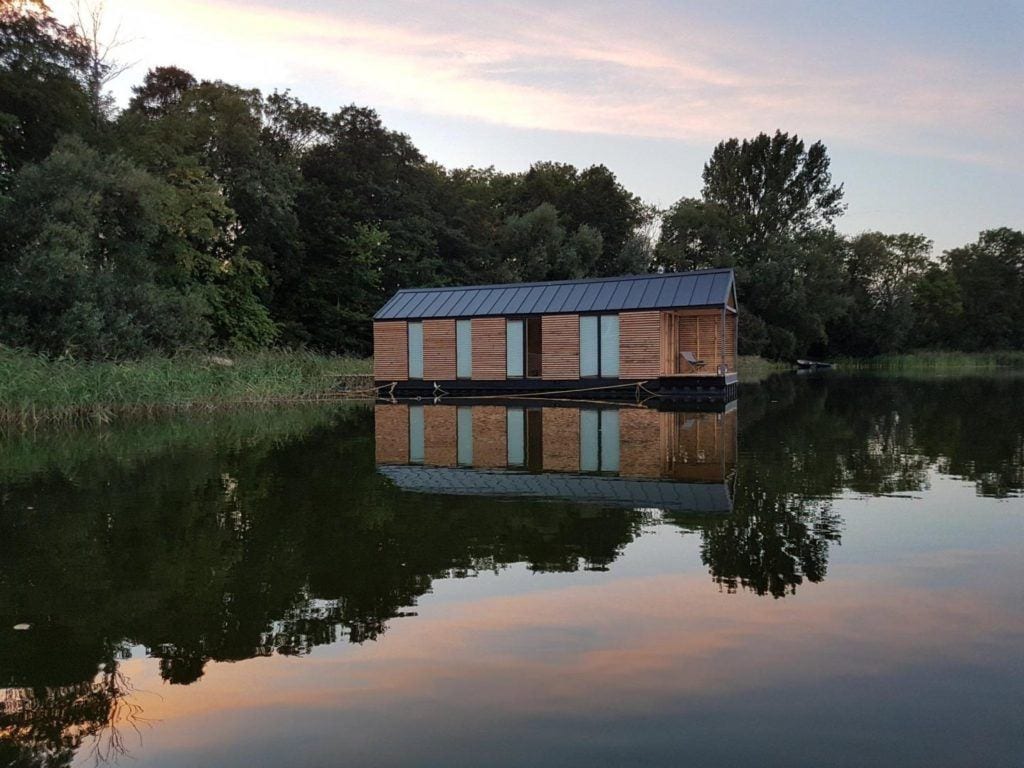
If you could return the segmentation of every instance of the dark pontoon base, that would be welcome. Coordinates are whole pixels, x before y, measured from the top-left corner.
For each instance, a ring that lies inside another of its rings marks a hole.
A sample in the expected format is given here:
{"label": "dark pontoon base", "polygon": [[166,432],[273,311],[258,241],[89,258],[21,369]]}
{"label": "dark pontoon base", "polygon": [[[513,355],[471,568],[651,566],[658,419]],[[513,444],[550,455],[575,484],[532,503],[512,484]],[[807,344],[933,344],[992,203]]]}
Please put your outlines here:
{"label": "dark pontoon base", "polygon": [[448,396],[466,398],[511,395],[534,395],[537,399],[552,398],[568,398],[587,400],[643,400],[656,394],[661,401],[678,401],[682,403],[727,402],[736,398],[738,379],[735,373],[722,375],[663,377],[645,380],[594,379],[557,381],[534,379],[513,379],[497,381],[458,380],[452,381],[429,381],[413,380],[394,382],[380,380],[374,381],[382,396],[431,399]]}

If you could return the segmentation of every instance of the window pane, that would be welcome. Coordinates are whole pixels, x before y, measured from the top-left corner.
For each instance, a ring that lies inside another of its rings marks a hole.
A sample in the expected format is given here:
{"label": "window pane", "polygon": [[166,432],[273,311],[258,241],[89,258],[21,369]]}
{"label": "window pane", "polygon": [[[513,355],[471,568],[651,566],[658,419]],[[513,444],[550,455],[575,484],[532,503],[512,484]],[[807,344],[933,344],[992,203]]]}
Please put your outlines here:
{"label": "window pane", "polygon": [[506,416],[507,420],[507,465],[512,466],[523,466],[525,462],[525,414],[523,408],[508,408]]}
{"label": "window pane", "polygon": [[472,339],[471,321],[467,320],[459,320],[456,324],[457,358],[457,378],[463,378],[468,379],[472,377],[472,359],[471,355]]}
{"label": "window pane", "polygon": [[409,411],[409,455],[410,463],[423,463],[424,459],[424,415],[423,406],[410,406]]}
{"label": "window pane", "polygon": [[601,410],[600,415],[600,462],[602,471],[611,472],[619,471],[620,448],[619,433],[619,412],[615,410]]}
{"label": "window pane", "polygon": [[421,323],[408,323],[408,375],[410,379],[423,379],[423,332]]}
{"label": "window pane", "polygon": [[471,407],[457,407],[457,463],[462,466],[471,466],[473,461],[472,409]]}
{"label": "window pane", "polygon": [[508,320],[506,326],[507,377],[512,378],[524,376],[524,366],[523,353],[524,349],[523,322],[519,320]]}
{"label": "window pane", "polygon": [[601,376],[607,378],[617,378],[619,374],[619,317],[615,315],[602,315],[600,319],[600,360]]}
{"label": "window pane", "polygon": [[598,411],[594,409],[582,409],[580,413],[580,469],[584,472],[593,472],[599,470],[599,441],[600,437],[599,432],[600,424]]}
{"label": "window pane", "polygon": [[598,376],[598,316],[580,316],[580,377]]}

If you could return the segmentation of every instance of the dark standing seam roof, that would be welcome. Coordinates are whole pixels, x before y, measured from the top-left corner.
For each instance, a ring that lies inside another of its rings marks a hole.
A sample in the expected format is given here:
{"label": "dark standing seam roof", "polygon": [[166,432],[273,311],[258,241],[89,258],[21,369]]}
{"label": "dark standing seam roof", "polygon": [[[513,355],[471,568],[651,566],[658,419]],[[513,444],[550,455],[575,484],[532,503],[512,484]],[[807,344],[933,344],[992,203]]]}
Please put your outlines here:
{"label": "dark standing seam roof", "polygon": [[551,314],[719,306],[727,302],[733,281],[733,270],[726,269],[555,282],[399,290],[376,314],[374,320],[444,318]]}

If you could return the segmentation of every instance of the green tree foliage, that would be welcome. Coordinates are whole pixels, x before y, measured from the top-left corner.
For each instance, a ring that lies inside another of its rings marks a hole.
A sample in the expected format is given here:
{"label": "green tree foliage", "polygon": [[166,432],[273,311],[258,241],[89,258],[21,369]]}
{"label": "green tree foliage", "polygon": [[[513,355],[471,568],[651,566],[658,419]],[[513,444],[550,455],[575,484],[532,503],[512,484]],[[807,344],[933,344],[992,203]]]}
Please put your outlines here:
{"label": "green tree foliage", "polygon": [[959,343],[967,349],[1006,348],[1024,348],[1024,232],[1005,228],[983,231],[975,243],[951,250],[945,254],[944,263],[958,285],[963,308],[963,334]]}
{"label": "green tree foliage", "polygon": [[85,133],[91,130],[88,95],[84,85],[84,75],[89,59],[89,46],[72,28],[59,24],[43,2],[23,2],[19,0],[0,0],[0,172],[8,175],[26,163],[42,160],[52,149],[61,133]]}
{"label": "green tree foliage", "polygon": [[889,235],[878,232],[867,232],[852,238],[847,249],[845,272],[845,293],[850,299],[849,311],[830,329],[831,343],[854,355],[872,355],[903,350],[912,341],[916,315],[921,308],[916,299],[917,286],[928,269],[932,242],[922,235],[908,234]]}
{"label": "green tree foliage", "polygon": [[175,232],[178,225],[187,226],[172,189],[121,156],[104,157],[75,139],[67,139],[42,164],[25,167],[16,177],[13,194],[1,212],[7,223],[0,259],[0,332],[7,342],[57,354],[66,352],[111,357],[138,354],[150,348],[168,349],[202,344],[213,334],[205,292],[188,280],[188,272],[203,258],[194,241]]}

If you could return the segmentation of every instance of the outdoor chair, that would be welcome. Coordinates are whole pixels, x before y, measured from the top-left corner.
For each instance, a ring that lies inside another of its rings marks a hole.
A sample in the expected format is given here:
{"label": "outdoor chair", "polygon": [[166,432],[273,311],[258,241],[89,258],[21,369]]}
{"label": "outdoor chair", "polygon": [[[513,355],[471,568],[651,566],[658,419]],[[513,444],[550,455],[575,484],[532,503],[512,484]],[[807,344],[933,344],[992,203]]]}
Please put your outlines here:
{"label": "outdoor chair", "polygon": [[701,370],[706,364],[703,359],[697,359],[693,352],[687,351],[683,351],[681,355],[684,361],[691,365],[694,369]]}

